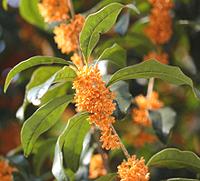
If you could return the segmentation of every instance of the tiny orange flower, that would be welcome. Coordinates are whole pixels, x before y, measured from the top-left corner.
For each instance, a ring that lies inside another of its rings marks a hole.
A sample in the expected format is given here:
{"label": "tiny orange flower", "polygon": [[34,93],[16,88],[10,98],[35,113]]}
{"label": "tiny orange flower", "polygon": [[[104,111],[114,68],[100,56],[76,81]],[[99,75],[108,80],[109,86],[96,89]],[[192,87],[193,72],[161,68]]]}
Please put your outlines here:
{"label": "tiny orange flower", "polygon": [[71,58],[70,57],[71,60],[77,67],[79,69],[83,67],[83,62],[81,57],[76,53],[75,52]]}
{"label": "tiny orange flower", "polygon": [[166,64],[170,63],[169,62],[168,58],[168,54],[163,52],[163,53],[150,52],[145,56],[144,57],[144,61],[146,61],[150,59],[155,59],[161,63]]}
{"label": "tiny orange flower", "polygon": [[129,158],[128,159],[127,161],[123,161],[118,167],[118,174],[120,178],[120,181],[148,181],[150,179],[149,176],[150,175],[148,169],[148,168],[145,164],[145,162],[143,158],[139,159],[137,159],[135,155],[134,155]]}
{"label": "tiny orange flower", "polygon": [[145,30],[146,35],[150,38],[153,43],[158,44],[163,44],[167,43],[170,39],[172,35],[172,19],[170,15],[170,10],[173,6],[173,2],[170,0],[149,0],[153,7],[149,18],[150,20],[148,25],[146,29]]}
{"label": "tiny orange flower", "polygon": [[60,51],[63,53],[69,54],[69,53],[77,50],[78,46],[78,41],[79,33],[81,32],[84,22],[84,17],[79,14],[76,14],[74,18],[69,24],[62,23],[54,29],[54,35],[55,33],[54,39],[57,44],[58,48],[62,50]]}
{"label": "tiny orange flower", "polygon": [[13,179],[12,174],[15,170],[16,172],[16,169],[10,166],[7,161],[3,160],[0,160],[0,180],[3,181],[12,181]]}
{"label": "tiny orange flower", "polygon": [[94,179],[100,176],[103,176],[107,174],[107,170],[105,169],[102,156],[100,154],[97,154],[93,155],[90,162],[89,171],[89,177],[90,179]]}
{"label": "tiny orange flower", "polygon": [[115,122],[115,118],[111,115],[115,109],[115,104],[113,103],[114,95],[106,86],[105,82],[103,81],[99,70],[97,66],[94,67],[92,66],[89,67],[85,66],[83,68],[79,70],[77,77],[73,83],[73,88],[75,89],[76,93],[74,98],[76,103],[77,111],[86,111],[90,113],[90,119],[89,119],[91,124],[94,124],[99,127],[100,130],[102,135],[100,140],[102,141],[102,147],[106,149],[112,149],[117,148],[120,146],[118,137],[112,132],[111,125]]}
{"label": "tiny orange flower", "polygon": [[63,21],[69,19],[68,11],[69,12],[68,0],[41,0],[41,1],[38,5],[39,10],[41,14],[44,18],[44,21],[48,23],[51,23],[57,21]]}
{"label": "tiny orange flower", "polygon": [[135,97],[134,102],[136,103],[137,107],[138,108],[134,108],[132,111],[133,122],[140,124],[144,126],[150,126],[151,124],[151,122],[148,117],[148,110],[156,110],[162,107],[163,106],[163,102],[160,101],[158,93],[154,91],[151,95],[149,99],[148,100],[145,96],[141,95]]}

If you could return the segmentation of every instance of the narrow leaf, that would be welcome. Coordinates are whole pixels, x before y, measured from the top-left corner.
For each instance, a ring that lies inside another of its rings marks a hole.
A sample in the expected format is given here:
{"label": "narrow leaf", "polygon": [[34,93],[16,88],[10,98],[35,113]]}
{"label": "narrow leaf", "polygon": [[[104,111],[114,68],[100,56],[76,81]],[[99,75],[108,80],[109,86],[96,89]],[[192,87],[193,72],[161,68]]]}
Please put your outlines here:
{"label": "narrow leaf", "polygon": [[111,3],[97,12],[92,14],[87,17],[85,22],[84,26],[80,35],[80,44],[83,54],[85,61],[89,61],[88,60],[94,48],[98,42],[101,34],[105,33],[110,30],[115,23],[119,14],[123,8],[129,8],[133,9],[133,7],[131,6],[125,6],[119,3]]}
{"label": "narrow leaf", "polygon": [[5,9],[3,10],[7,10],[8,9],[7,0],[2,0],[2,7]]}
{"label": "narrow leaf", "polygon": [[22,146],[23,146],[25,156],[28,156],[31,152],[33,147],[39,136],[53,126],[57,121],[60,117],[67,105],[72,101],[73,97],[72,95],[67,95],[69,96],[64,96],[57,98],[54,99],[38,109],[24,124],[22,128],[21,135]]}
{"label": "narrow leaf", "polygon": [[53,63],[59,64],[68,65],[69,63],[63,59],[55,57],[39,56],[34,56],[36,57],[32,57],[24,61],[23,61],[14,67],[8,74],[6,78],[5,84],[4,87],[4,91],[5,93],[11,81],[14,77],[16,75],[24,70],[25,70],[34,66],[38,65],[42,65],[47,64],[45,65],[51,64],[55,64]]}
{"label": "narrow leaf", "polygon": [[100,56],[98,59],[98,61],[105,60],[107,60],[116,65],[120,68],[122,68],[126,66],[126,58],[127,60],[126,50],[121,47],[117,44],[114,44],[113,46],[106,49],[104,51]]}
{"label": "narrow leaf", "polygon": [[68,124],[63,132],[59,137],[56,144],[55,151],[53,166],[52,171],[56,179],[59,181],[67,180],[67,177],[65,173],[65,169],[63,165],[65,160],[67,168],[76,171],[78,168],[79,163],[80,159],[80,155],[82,150],[83,140],[90,127],[88,121],[87,122],[88,114],[89,113],[78,113],[69,120]]}
{"label": "narrow leaf", "polygon": [[117,71],[117,72],[112,75],[110,81],[108,82],[108,86],[109,86],[117,82],[117,81],[124,80],[134,79],[143,78],[149,78],[153,77],[158,78],[173,84],[178,85],[188,85],[193,91],[196,97],[199,97],[198,92],[193,86],[193,81],[181,71],[179,67],[167,65],[162,64],[157,61],[153,60],[149,60],[135,65],[126,67]]}
{"label": "narrow leaf", "polygon": [[196,172],[200,173],[200,158],[194,153],[190,151],[181,151],[177,149],[173,148],[169,148],[161,151],[152,156],[150,160],[148,161],[147,165],[150,167],[166,167],[172,169],[176,169],[183,168],[195,171]]}
{"label": "narrow leaf", "polygon": [[196,179],[191,179],[183,178],[170,178],[172,179],[168,179],[164,181],[200,181]]}
{"label": "narrow leaf", "polygon": [[123,14],[120,18],[115,27],[115,32],[116,32],[122,35],[125,35],[128,30],[130,19],[130,14],[131,13],[127,12]]}

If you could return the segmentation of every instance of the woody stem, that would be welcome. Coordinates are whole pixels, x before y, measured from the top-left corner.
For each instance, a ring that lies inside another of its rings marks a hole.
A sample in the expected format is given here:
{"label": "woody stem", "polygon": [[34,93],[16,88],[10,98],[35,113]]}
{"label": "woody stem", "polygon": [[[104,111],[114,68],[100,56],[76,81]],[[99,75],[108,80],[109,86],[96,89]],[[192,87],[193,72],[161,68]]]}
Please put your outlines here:
{"label": "woody stem", "polygon": [[146,94],[147,99],[150,99],[151,95],[153,91],[154,83],[154,78],[150,78],[148,85],[147,92],[147,96]]}
{"label": "woody stem", "polygon": [[123,152],[127,159],[130,158],[130,154],[128,152],[126,148],[122,142],[120,138],[112,124],[110,125],[114,134],[118,137],[120,144],[120,146]]}
{"label": "woody stem", "polygon": [[68,4],[70,11],[72,19],[73,17],[74,19],[75,13],[73,4],[71,0],[68,0]]}

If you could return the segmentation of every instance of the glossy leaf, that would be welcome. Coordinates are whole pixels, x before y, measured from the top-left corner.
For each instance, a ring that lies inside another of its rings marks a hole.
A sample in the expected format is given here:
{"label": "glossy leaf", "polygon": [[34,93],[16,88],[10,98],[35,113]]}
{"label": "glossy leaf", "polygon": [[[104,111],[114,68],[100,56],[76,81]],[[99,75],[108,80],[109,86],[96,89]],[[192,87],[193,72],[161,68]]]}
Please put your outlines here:
{"label": "glossy leaf", "polygon": [[43,29],[45,28],[45,24],[42,17],[41,17],[38,7],[39,0],[20,0],[19,6],[20,14],[25,20],[31,24],[38,26],[38,27]]}
{"label": "glossy leaf", "polygon": [[21,135],[22,146],[23,146],[25,156],[28,156],[31,152],[35,143],[40,135],[42,134],[54,125],[57,121],[61,115],[68,104],[72,101],[73,97],[72,95],[66,95],[68,96],[64,96],[57,98],[56,98],[39,108],[31,117],[27,119],[22,128]]}
{"label": "glossy leaf", "polygon": [[52,171],[56,179],[59,181],[67,180],[67,177],[65,173],[65,169],[63,165],[64,163],[65,162],[68,169],[72,169],[70,170],[75,171],[78,169],[80,159],[80,155],[82,150],[83,140],[90,127],[89,123],[87,119],[88,117],[88,113],[79,113],[74,116],[68,121],[68,124],[63,132],[59,137],[56,144],[55,151],[53,166]]}
{"label": "glossy leaf", "polygon": [[119,14],[124,7],[128,7],[129,6],[125,6],[119,3],[111,3],[99,11],[88,16],[86,19],[84,26],[80,35],[80,44],[83,54],[85,60],[88,61],[89,58],[94,48],[99,40],[101,34],[105,33],[110,30],[115,23]]}
{"label": "glossy leaf", "polygon": [[11,81],[14,77],[14,76],[23,71],[27,69],[35,66],[38,65],[59,64],[68,65],[69,63],[63,59],[55,57],[41,56],[34,56],[36,57],[32,57],[26,60],[21,62],[12,69],[11,70],[8,74],[6,78],[5,84],[4,87],[4,91],[5,93]]}
{"label": "glossy leaf", "polygon": [[127,60],[126,50],[121,47],[117,44],[114,44],[113,46],[106,49],[104,51],[100,56],[98,59],[98,61],[104,60],[108,60],[119,67],[120,68],[125,67],[126,65],[126,58]]}
{"label": "glossy leaf", "polygon": [[157,61],[153,60],[149,60],[132,66],[129,66],[119,70],[111,76],[109,83],[108,81],[108,86],[109,86],[121,80],[125,80],[143,78],[152,78],[152,77],[161,79],[170,83],[177,85],[188,85],[193,91],[196,96],[196,97],[200,97],[199,91],[195,89],[193,85],[193,81],[181,71],[179,67],[167,65],[162,64]]}
{"label": "glossy leaf", "polygon": [[130,14],[131,13],[127,12],[125,13],[121,16],[114,29],[116,30],[114,31],[122,35],[126,34],[126,33],[128,30],[130,19]]}
{"label": "glossy leaf", "polygon": [[117,179],[117,174],[115,173],[112,173],[108,174],[97,179],[94,181],[116,181]]}
{"label": "glossy leaf", "polygon": [[196,172],[200,173],[200,158],[194,153],[190,151],[181,151],[177,149],[173,148],[169,148],[161,151],[152,156],[150,160],[148,161],[147,165],[150,167],[166,167],[172,169],[176,169],[183,168],[195,171]]}
{"label": "glossy leaf", "polygon": [[161,141],[166,144],[168,140],[172,127],[173,128],[175,124],[176,113],[173,109],[168,107],[165,107],[155,111],[149,111],[149,113],[152,123],[153,129],[154,127],[155,132]]}
{"label": "glossy leaf", "polygon": [[46,93],[49,89],[52,84],[57,82],[61,82],[72,81],[76,76],[76,72],[75,74],[74,70],[67,66],[66,66],[62,69],[58,71],[47,80],[43,83],[37,86],[30,89],[27,93],[27,100],[35,105],[40,105],[41,103],[41,99]]}

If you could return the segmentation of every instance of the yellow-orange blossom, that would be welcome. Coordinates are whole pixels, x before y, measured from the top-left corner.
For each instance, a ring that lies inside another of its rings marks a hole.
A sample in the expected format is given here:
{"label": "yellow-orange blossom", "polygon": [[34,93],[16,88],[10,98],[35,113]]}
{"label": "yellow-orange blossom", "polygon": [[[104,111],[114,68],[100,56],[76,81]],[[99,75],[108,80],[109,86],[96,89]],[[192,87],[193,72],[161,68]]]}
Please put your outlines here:
{"label": "yellow-orange blossom", "polygon": [[73,83],[73,88],[74,88],[76,92],[75,97],[76,106],[79,112],[80,111],[86,111],[90,113],[90,122],[95,125],[98,126],[101,131],[101,136],[100,140],[102,143],[102,147],[108,150],[111,149],[119,148],[120,144],[118,137],[118,136],[113,133],[111,126],[115,121],[115,119],[112,115],[112,114],[115,109],[115,104],[113,103],[114,95],[106,86],[104,81],[103,81],[98,68],[97,66],[83,66],[78,73],[77,77]]}

